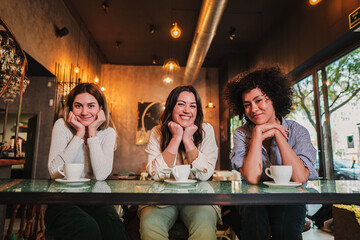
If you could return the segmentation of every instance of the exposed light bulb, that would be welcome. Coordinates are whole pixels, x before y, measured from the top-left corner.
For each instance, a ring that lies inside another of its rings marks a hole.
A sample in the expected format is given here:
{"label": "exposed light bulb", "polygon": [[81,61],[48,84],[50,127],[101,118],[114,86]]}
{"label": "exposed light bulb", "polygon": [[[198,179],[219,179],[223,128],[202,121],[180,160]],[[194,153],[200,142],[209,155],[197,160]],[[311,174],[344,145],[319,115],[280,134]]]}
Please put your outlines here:
{"label": "exposed light bulb", "polygon": [[106,90],[105,87],[101,87],[101,89],[100,87],[101,91],[105,91]]}
{"label": "exposed light bulb", "polygon": [[170,76],[166,76],[163,81],[165,82],[163,83],[169,84],[173,82],[173,80]]}
{"label": "exposed light bulb", "polygon": [[177,26],[177,22],[174,22],[173,25],[175,27],[171,28],[170,33],[173,38],[179,38],[181,35],[181,29]]}
{"label": "exposed light bulb", "polygon": [[322,1],[320,0],[309,0],[310,5],[316,5]]}
{"label": "exposed light bulb", "polygon": [[206,106],[206,108],[215,108],[215,107],[211,100],[210,100]]}
{"label": "exposed light bulb", "polygon": [[95,83],[98,83],[99,82],[99,78],[96,76],[94,80]]}
{"label": "exposed light bulb", "polygon": [[74,73],[79,73],[80,71],[79,67],[77,65],[74,70],[76,72]]}

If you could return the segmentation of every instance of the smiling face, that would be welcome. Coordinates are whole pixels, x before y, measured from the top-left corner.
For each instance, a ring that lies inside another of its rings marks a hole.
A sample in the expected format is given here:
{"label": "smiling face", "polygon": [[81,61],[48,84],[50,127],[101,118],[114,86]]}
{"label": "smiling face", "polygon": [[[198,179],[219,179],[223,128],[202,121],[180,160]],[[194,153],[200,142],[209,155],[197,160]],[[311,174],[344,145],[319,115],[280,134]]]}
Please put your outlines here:
{"label": "smiling face", "polygon": [[82,125],[87,126],[88,126],[95,121],[97,117],[97,113],[99,112],[100,108],[98,102],[95,97],[88,93],[83,93],[76,95],[72,106],[72,110],[75,115],[79,117],[79,121]]}
{"label": "smiling face", "polygon": [[197,106],[195,96],[194,94],[190,92],[185,91],[180,93],[174,108],[172,112],[172,120],[184,128],[185,128],[194,124],[196,118],[197,112]]}
{"label": "smiling face", "polygon": [[243,94],[242,98],[245,111],[245,113],[251,122],[252,122],[257,125],[259,125],[267,123],[275,123],[276,119],[275,110],[273,106],[273,102],[258,88],[256,88],[244,93]]}

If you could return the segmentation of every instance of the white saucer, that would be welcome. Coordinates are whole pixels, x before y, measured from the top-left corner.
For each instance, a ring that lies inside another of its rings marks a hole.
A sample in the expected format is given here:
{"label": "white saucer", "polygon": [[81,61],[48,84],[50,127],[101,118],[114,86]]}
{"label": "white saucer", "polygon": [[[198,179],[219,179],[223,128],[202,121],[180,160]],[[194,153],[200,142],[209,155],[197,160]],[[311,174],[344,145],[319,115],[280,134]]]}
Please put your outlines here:
{"label": "white saucer", "polygon": [[75,186],[69,185],[60,185],[55,187],[57,188],[55,189],[68,190],[77,190],[89,188],[91,187],[88,185],[73,185]]}
{"label": "white saucer", "polygon": [[195,183],[198,181],[194,179],[189,179],[185,181],[177,181],[174,179],[165,179],[164,181],[171,184],[190,184]]}
{"label": "white saucer", "polygon": [[82,178],[75,180],[70,180],[63,178],[61,179],[60,177],[59,179],[55,179],[55,181],[63,183],[78,183],[87,182],[91,180],[92,179],[86,178]]}
{"label": "white saucer", "polygon": [[273,181],[264,181],[263,183],[268,186],[271,187],[296,187],[302,185],[301,183],[295,182],[290,182],[286,184],[277,184]]}

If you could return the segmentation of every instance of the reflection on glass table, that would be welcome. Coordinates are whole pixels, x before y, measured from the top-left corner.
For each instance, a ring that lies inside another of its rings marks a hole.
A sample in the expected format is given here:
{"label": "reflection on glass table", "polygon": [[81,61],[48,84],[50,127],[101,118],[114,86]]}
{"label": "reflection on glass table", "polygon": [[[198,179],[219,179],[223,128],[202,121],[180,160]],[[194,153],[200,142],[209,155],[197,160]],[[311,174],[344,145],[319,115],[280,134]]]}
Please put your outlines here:
{"label": "reflection on glass table", "polygon": [[295,187],[270,187],[262,183],[255,185],[251,185],[244,181],[199,181],[195,183],[183,185],[178,185],[160,181],[118,180],[114,180],[100,181],[92,180],[88,182],[77,184],[65,184],[56,182],[52,180],[4,179],[0,181],[0,204],[29,203],[43,203],[50,204],[54,203],[91,204],[103,204],[160,205],[177,204],[184,205],[188,204],[203,205],[213,204],[224,205],[249,204],[294,204],[311,203],[316,204],[320,203],[327,204],[339,203],[350,204],[360,204],[360,180],[338,180],[328,181],[320,180],[310,181],[306,184]]}

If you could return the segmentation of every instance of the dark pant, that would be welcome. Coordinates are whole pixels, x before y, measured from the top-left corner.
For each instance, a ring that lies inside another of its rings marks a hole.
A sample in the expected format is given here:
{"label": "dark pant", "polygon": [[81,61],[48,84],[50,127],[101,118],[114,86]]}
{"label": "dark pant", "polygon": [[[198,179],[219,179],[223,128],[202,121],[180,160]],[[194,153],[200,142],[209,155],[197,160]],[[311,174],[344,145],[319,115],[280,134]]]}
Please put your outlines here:
{"label": "dark pant", "polygon": [[89,206],[81,205],[48,205],[45,214],[45,221],[46,231],[57,240],[75,239],[79,240],[84,239],[88,240],[115,239],[126,240],[126,235],[124,225],[119,216],[114,206],[110,205],[93,205]]}
{"label": "dark pant", "polygon": [[302,239],[302,234],[305,221],[306,211],[306,205],[285,205],[283,206],[238,206],[237,208],[241,217],[241,240],[264,240],[269,239],[270,235],[272,236],[271,240],[298,240]]}

